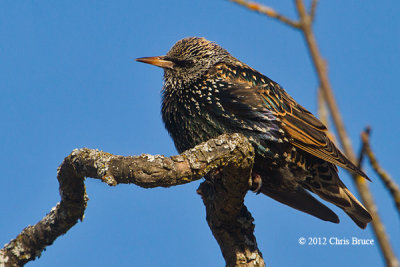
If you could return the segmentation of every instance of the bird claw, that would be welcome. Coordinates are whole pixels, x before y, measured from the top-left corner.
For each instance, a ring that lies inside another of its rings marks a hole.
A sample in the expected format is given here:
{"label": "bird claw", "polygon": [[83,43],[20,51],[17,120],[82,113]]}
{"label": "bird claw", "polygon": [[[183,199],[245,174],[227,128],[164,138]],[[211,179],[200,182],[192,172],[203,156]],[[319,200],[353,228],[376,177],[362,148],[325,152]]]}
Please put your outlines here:
{"label": "bird claw", "polygon": [[252,177],[252,184],[257,186],[256,187],[256,188],[252,190],[254,193],[259,194],[262,186],[262,179],[260,175],[258,174],[254,174]]}

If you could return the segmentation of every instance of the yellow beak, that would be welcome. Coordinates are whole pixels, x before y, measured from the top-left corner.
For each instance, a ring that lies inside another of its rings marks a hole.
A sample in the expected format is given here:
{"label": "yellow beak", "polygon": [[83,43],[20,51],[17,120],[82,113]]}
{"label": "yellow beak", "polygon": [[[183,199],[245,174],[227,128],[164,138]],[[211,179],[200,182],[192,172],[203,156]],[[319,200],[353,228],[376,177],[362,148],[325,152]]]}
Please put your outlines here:
{"label": "yellow beak", "polygon": [[154,57],[149,57],[137,58],[136,61],[145,63],[160,67],[164,68],[168,68],[173,69],[175,64],[171,61],[167,60],[165,60],[165,56],[158,56]]}

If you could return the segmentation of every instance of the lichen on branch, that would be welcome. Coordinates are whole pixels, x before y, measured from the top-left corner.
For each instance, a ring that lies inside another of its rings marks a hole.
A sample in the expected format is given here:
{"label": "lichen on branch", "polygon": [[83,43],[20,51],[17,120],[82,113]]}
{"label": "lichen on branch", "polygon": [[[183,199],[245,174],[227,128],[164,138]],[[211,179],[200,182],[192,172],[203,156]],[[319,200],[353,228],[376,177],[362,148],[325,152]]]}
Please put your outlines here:
{"label": "lichen on branch", "polygon": [[[211,172],[223,174],[225,170],[229,175],[221,178],[223,188],[228,190],[222,194],[224,198],[216,197],[213,206],[218,207],[228,204],[227,213],[223,215],[225,225],[228,220],[235,220],[243,214],[237,212],[245,209],[243,203],[244,197],[251,184],[251,172],[254,156],[253,147],[243,135],[237,134],[225,134],[201,144],[179,155],[168,157],[157,155],[142,154],[141,156],[120,156],[88,148],[76,149],[68,156],[64,160],[58,169],[59,189],[61,200],[44,218],[35,225],[26,227],[18,236],[3,247],[0,251],[0,266],[20,266],[40,256],[45,247],[51,245],[59,236],[64,234],[80,220],[82,220],[88,199],[84,183],[85,177],[99,179],[109,185],[115,186],[119,184],[134,184],[147,188],[176,186],[200,179]],[[248,218],[246,237],[253,241],[249,248],[240,244],[232,244],[232,242],[238,242],[242,239],[232,238],[225,244],[220,243],[222,251],[226,251],[226,246],[241,248],[233,253],[224,254],[226,262],[235,262],[237,258],[249,257],[244,261],[251,261],[254,257],[263,267],[263,261],[257,247],[253,233],[254,226],[249,212],[244,218]],[[214,216],[221,217],[219,211],[209,214],[208,220]],[[215,233],[217,240],[227,238]],[[213,181],[217,181],[217,176],[214,176]],[[235,231],[239,234],[242,228]],[[223,200],[225,203],[216,203]],[[236,174],[231,170],[237,170]],[[217,196],[220,192],[214,192]]]}

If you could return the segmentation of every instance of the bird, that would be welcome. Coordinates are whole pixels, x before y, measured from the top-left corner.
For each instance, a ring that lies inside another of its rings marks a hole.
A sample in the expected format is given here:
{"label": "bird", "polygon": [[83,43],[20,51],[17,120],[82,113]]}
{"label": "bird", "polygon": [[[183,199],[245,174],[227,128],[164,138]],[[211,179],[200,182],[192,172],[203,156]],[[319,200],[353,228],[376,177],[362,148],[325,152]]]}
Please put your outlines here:
{"label": "bird", "polygon": [[160,67],[164,70],[164,81],[162,91],[161,114],[165,127],[174,141],[177,151],[181,153],[199,144],[226,133],[240,133],[246,136],[255,149],[254,165],[251,176],[257,187],[252,190],[268,196],[277,201],[325,221],[339,224],[339,216],[312,195],[316,195],[342,209],[360,228],[365,229],[372,218],[367,210],[348,189],[338,176],[337,165],[369,180],[368,176],[341,152],[327,134],[327,127],[310,112],[299,104],[277,83],[234,57],[226,50],[216,43],[201,37],[188,37],[177,41],[164,56],[147,57],[137,58],[136,61]]}

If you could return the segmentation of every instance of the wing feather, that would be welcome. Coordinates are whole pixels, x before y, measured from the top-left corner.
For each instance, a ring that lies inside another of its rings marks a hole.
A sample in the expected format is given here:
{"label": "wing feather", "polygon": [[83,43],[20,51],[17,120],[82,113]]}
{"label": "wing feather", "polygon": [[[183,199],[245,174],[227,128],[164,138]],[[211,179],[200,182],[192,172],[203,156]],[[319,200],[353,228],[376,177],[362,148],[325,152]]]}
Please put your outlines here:
{"label": "wing feather", "polygon": [[[317,157],[358,174],[368,179],[369,180],[368,176],[357,167],[341,152],[327,135],[327,128],[311,113],[296,102],[282,89],[275,83],[270,83],[262,90],[258,90],[258,91],[264,99],[269,100],[273,99],[275,106],[279,99],[280,108],[273,108],[281,120],[281,125],[284,131],[287,133],[289,142],[295,146]],[[280,96],[271,96],[279,91]],[[269,90],[269,87],[274,87],[276,90]],[[269,97],[264,97],[265,94]]]}
{"label": "wing feather", "polygon": [[243,108],[238,108],[237,102],[252,108],[242,111],[244,117],[249,116],[254,116],[258,111],[268,115],[269,121],[272,117],[276,123],[281,126],[276,130],[282,129],[284,132],[288,141],[294,146],[328,162],[342,167],[369,179],[365,173],[357,167],[341,152],[327,135],[327,129],[324,124],[311,113],[299,104],[291,97],[276,83],[265,76],[244,64],[240,65],[232,65],[218,64],[214,71],[220,75],[225,80],[228,76],[231,83],[225,88],[235,97],[240,96],[240,101],[228,103],[221,103],[226,107],[232,109],[237,112],[243,110]]}

